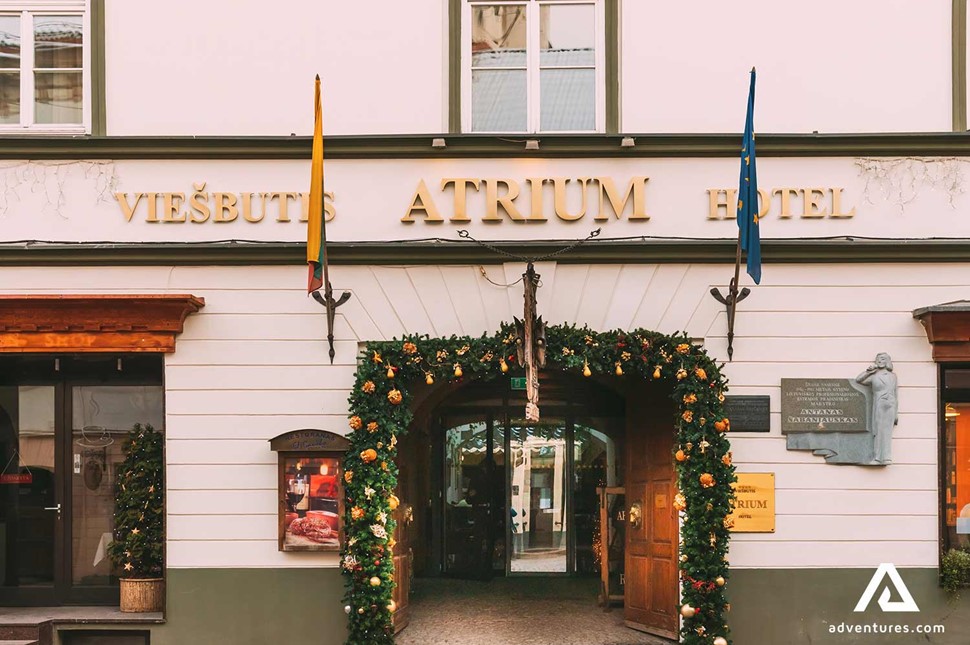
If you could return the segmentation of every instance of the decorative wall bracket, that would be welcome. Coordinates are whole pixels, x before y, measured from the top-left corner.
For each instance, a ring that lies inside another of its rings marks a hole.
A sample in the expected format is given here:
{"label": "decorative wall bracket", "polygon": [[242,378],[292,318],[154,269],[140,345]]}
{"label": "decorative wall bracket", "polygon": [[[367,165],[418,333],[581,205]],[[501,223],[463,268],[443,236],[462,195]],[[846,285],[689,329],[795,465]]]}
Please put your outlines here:
{"label": "decorative wall bracket", "polygon": [[316,301],[326,308],[327,326],[327,337],[329,348],[329,353],[330,363],[333,364],[335,356],[334,341],[334,336],[333,332],[334,326],[336,309],[349,300],[351,296],[350,292],[343,292],[339,299],[335,300],[333,297],[333,290],[328,280],[323,295],[321,295],[319,290],[313,291],[312,296]]}

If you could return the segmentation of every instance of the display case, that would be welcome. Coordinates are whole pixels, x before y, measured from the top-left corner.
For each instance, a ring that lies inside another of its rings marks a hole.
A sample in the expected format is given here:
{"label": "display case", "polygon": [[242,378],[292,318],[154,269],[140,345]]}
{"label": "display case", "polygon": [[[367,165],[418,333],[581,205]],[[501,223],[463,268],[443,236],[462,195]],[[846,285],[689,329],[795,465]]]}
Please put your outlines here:
{"label": "display case", "polygon": [[342,458],[350,444],[347,439],[334,433],[320,430],[304,429],[289,432],[270,440],[271,449],[278,453],[278,496],[279,518],[278,543],[280,551],[340,551],[343,537],[343,485]]}

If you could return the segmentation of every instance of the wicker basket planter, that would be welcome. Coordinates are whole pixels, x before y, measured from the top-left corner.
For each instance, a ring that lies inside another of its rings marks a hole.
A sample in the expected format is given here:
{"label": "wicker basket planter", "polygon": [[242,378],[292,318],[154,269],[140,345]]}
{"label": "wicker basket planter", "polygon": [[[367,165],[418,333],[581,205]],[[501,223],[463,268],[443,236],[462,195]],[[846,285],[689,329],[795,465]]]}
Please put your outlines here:
{"label": "wicker basket planter", "polygon": [[163,610],[165,593],[164,578],[153,578],[149,579],[120,579],[120,611],[130,613],[160,612]]}

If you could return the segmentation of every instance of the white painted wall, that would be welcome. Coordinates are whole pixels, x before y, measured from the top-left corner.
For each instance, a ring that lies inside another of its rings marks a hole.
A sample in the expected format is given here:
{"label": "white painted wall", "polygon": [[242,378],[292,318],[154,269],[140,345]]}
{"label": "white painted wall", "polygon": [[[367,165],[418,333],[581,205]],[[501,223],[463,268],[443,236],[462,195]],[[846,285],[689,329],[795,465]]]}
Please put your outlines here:
{"label": "white painted wall", "polygon": [[950,2],[914,2],[910,0],[819,0],[809,3],[751,0],[741,3],[704,0],[681,2],[623,0],[621,21],[621,130],[628,132],[740,132],[743,128],[750,67],[758,68],[756,123],[758,132],[857,132],[944,131],[951,129],[951,95]]}
{"label": "white painted wall", "polygon": [[[889,561],[899,566],[937,566],[937,452],[936,371],[924,332],[910,314],[913,308],[970,297],[970,266],[958,264],[878,265],[766,265],[763,284],[742,304],[738,318],[735,360],[725,367],[734,394],[767,394],[772,398],[770,434],[732,434],[734,459],[740,471],[777,473],[777,531],[773,534],[735,534],[730,557],[732,566],[741,568],[866,567]],[[332,274],[335,290],[351,289],[353,297],[337,315],[337,364],[328,366],[322,310],[304,293],[303,267],[4,268],[0,273],[0,293],[141,292],[193,293],[206,299],[205,309],[189,317],[175,353],[166,358],[169,562],[172,567],[279,567],[336,566],[336,556],[277,552],[276,541],[276,459],[266,440],[288,430],[310,426],[342,433],[346,430],[346,397],[352,385],[358,341],[393,338],[407,331],[440,335],[490,332],[521,309],[521,291],[486,283],[475,266],[335,267]],[[670,333],[681,329],[702,340],[715,358],[727,358],[723,310],[707,293],[712,285],[724,286],[732,268],[712,265],[542,265],[539,309],[550,323],[573,322],[601,329],[644,327]],[[891,353],[900,385],[900,421],[893,438],[894,465],[884,468],[827,465],[807,452],[787,452],[780,430],[779,380],[784,377],[853,378],[881,351]],[[524,267],[510,264],[485,267],[493,282],[513,282]]]}
{"label": "white painted wall", "polygon": [[106,0],[106,102],[108,135],[308,135],[313,127],[313,78],[318,72],[323,82],[325,130],[331,134],[439,132],[447,128],[443,125],[447,42],[442,29],[447,16],[445,0],[402,3],[391,0],[360,2],[300,0],[269,4],[263,0],[166,0]]}
{"label": "white painted wall", "polygon": [[[448,130],[448,0],[343,2],[293,0],[277,6],[257,0],[171,0],[162,4],[148,0],[106,0],[106,104],[109,135],[306,135],[312,129],[312,78],[318,72],[324,80],[325,129],[330,134],[433,133]],[[757,126],[759,132],[813,132],[949,131],[951,96],[950,3],[903,0],[818,0],[810,4],[752,0],[740,6],[715,0],[680,2],[625,0],[621,3],[621,129],[626,132],[738,132],[743,125],[748,69],[759,67]]]}

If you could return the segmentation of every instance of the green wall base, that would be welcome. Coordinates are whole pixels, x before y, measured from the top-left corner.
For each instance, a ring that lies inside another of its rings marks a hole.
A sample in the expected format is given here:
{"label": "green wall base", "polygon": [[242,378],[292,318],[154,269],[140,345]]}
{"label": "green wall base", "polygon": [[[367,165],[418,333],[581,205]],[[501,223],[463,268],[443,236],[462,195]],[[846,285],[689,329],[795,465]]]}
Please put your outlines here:
{"label": "green wall base", "polygon": [[[886,645],[921,643],[964,645],[970,642],[970,588],[958,599],[949,598],[939,586],[937,569],[897,569],[920,609],[918,613],[884,613],[876,603],[886,585],[881,585],[865,612],[857,613],[853,611],[875,572],[875,568],[868,569],[812,569],[732,570],[727,589],[731,610],[727,615],[736,645],[793,645],[797,644]],[[858,634],[839,631],[843,623],[849,625],[897,625],[910,627],[910,633],[882,633]],[[917,625],[932,625],[943,624],[944,634],[918,634],[913,631]],[[891,600],[900,600],[890,584]]]}

